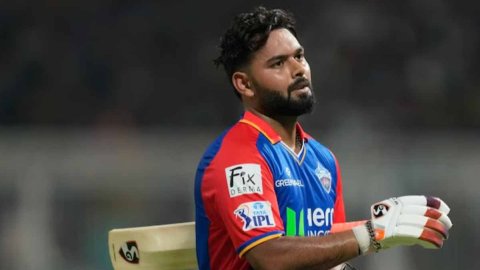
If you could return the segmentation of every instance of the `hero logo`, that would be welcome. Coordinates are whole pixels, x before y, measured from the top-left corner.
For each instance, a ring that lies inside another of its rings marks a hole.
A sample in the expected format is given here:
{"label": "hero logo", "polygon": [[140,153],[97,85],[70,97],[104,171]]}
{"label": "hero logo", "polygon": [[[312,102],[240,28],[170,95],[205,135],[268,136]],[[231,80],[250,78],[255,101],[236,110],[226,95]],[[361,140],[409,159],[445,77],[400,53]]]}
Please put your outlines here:
{"label": "hero logo", "polygon": [[227,183],[230,197],[234,197],[239,196],[245,194],[252,194],[254,193],[263,194],[262,180],[261,169],[259,164],[238,164],[225,169]]}
{"label": "hero logo", "polygon": [[274,227],[275,224],[272,211],[270,202],[266,201],[256,201],[244,203],[238,206],[234,213],[235,216],[240,218],[243,222],[243,231],[248,231],[255,228],[259,228]]}
{"label": "hero logo", "polygon": [[375,218],[379,218],[387,214],[388,210],[389,210],[389,206],[385,204],[380,203],[375,205],[372,208],[372,213]]}
{"label": "hero logo", "polygon": [[134,241],[128,241],[122,245],[119,251],[120,254],[122,258],[126,260],[127,262],[137,264],[139,263],[139,253],[137,245],[138,244]]}
{"label": "hero logo", "polygon": [[334,209],[332,208],[327,208],[324,210],[321,208],[317,208],[313,209],[309,208],[307,210],[307,221],[309,226],[313,226],[314,225],[318,227],[325,226],[331,226],[333,223],[333,217]]}

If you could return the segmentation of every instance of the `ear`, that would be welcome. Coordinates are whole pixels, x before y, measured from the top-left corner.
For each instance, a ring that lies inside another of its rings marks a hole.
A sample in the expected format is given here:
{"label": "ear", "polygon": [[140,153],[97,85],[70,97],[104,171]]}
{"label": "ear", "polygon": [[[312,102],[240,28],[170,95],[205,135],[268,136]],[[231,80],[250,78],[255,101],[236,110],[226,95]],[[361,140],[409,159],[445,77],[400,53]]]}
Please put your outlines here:
{"label": "ear", "polygon": [[251,88],[251,82],[249,77],[247,73],[238,71],[232,75],[232,83],[235,88],[240,94],[240,95],[248,97],[252,97],[254,96],[254,92]]}

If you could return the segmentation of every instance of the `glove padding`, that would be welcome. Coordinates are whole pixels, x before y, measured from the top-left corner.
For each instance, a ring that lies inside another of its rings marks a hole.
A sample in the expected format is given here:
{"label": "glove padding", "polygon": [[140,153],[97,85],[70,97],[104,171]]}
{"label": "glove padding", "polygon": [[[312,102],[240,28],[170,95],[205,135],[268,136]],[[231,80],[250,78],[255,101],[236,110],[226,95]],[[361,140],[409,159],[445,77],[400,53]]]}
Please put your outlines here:
{"label": "glove padding", "polygon": [[452,223],[448,216],[450,209],[441,199],[435,197],[425,196],[402,196],[404,197],[392,198],[376,203],[371,206],[371,229],[369,230],[367,225],[362,225],[354,228],[353,230],[358,241],[361,252],[365,253],[371,250],[387,249],[394,246],[403,245],[413,245],[417,244],[427,248],[441,248],[444,240],[448,238],[448,231],[452,227]]}

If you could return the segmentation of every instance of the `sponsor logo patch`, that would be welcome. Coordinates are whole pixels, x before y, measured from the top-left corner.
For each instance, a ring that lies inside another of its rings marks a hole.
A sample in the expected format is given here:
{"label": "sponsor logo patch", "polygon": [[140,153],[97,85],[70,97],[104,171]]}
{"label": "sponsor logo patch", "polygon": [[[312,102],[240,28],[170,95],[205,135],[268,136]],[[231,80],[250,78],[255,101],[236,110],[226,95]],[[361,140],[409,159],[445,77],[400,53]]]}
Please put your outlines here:
{"label": "sponsor logo patch", "polygon": [[296,179],[295,180],[293,176],[292,178],[292,173],[289,167],[285,167],[284,174],[280,177],[284,177],[281,179],[276,179],[275,182],[275,187],[279,188],[292,187],[304,187],[302,180]]}
{"label": "sponsor logo patch", "polygon": [[275,227],[275,224],[272,211],[270,202],[266,201],[254,201],[250,202],[244,203],[238,206],[234,213],[236,217],[241,219],[243,223],[243,231],[248,231],[257,228]]}
{"label": "sponsor logo patch", "polygon": [[140,259],[139,256],[139,252],[136,241],[128,241],[123,244],[119,250],[119,253],[123,259],[130,263],[137,264],[138,264]]}
{"label": "sponsor logo patch", "polygon": [[280,180],[275,180],[275,186],[280,188],[281,187],[287,187],[291,186],[304,187],[304,186],[301,180],[295,179],[278,179]]}
{"label": "sponsor logo patch", "polygon": [[226,179],[230,197],[234,197],[239,196],[245,194],[252,194],[254,193],[263,194],[262,177],[261,172],[261,168],[259,164],[239,164],[237,165],[231,166],[225,169]]}
{"label": "sponsor logo patch", "polygon": [[331,192],[332,177],[330,172],[326,169],[318,162],[317,163],[317,168],[315,169],[315,173],[322,186],[327,193]]}

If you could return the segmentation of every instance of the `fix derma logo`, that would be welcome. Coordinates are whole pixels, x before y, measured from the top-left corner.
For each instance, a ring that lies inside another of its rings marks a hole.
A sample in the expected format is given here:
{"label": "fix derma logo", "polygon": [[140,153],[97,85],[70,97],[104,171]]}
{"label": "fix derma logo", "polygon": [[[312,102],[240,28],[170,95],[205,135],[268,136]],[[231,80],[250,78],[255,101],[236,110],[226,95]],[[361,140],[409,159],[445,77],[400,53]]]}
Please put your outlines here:
{"label": "fix derma logo", "polygon": [[261,167],[259,164],[239,164],[225,168],[226,183],[228,188],[229,194],[231,198],[246,194],[263,194]]}

